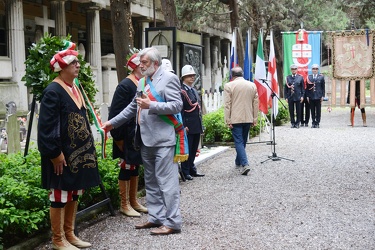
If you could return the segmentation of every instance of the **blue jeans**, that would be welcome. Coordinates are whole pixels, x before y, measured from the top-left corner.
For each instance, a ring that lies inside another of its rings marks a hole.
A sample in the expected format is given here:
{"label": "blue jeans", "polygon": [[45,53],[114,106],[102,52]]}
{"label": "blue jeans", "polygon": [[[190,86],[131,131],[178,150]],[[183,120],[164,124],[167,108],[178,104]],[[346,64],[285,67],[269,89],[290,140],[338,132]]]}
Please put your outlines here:
{"label": "blue jeans", "polygon": [[233,128],[232,129],[232,135],[234,140],[237,156],[236,154],[235,164],[244,166],[249,165],[245,149],[248,136],[251,125],[251,123],[240,123],[238,124],[232,124]]}

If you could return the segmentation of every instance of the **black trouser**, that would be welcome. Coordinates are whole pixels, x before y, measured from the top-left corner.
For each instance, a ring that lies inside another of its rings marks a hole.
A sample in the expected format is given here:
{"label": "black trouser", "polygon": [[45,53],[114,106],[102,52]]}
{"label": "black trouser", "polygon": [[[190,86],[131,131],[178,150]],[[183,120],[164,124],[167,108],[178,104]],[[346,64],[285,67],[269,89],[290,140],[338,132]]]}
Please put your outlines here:
{"label": "black trouser", "polygon": [[189,134],[189,132],[187,136],[188,140],[189,152],[188,160],[181,163],[181,168],[184,175],[195,175],[197,172],[197,170],[194,164],[194,159],[195,161],[196,154],[199,144],[200,138],[200,134]]}
{"label": "black trouser", "polygon": [[312,124],[315,125],[319,125],[321,117],[321,99],[317,99],[315,100],[310,100],[310,104],[312,120]]}
{"label": "black trouser", "polygon": [[303,124],[307,124],[309,123],[310,115],[310,103],[307,101],[307,97],[301,104],[301,123]]}
{"label": "black trouser", "polygon": [[[301,105],[300,101],[296,101],[288,100],[289,112],[292,126],[293,125],[299,125],[299,124],[301,120]],[[298,119],[295,119],[295,111],[296,113],[296,118]]]}

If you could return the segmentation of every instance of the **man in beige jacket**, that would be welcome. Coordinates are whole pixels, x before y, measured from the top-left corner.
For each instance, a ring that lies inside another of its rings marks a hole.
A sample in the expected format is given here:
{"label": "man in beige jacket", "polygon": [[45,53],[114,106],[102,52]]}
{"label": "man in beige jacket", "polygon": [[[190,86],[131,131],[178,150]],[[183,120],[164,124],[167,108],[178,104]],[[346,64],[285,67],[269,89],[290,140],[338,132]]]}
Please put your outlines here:
{"label": "man in beige jacket", "polygon": [[236,167],[239,167],[242,175],[247,175],[250,170],[245,148],[250,128],[257,123],[259,106],[258,103],[258,94],[256,86],[253,82],[248,81],[243,78],[243,71],[241,67],[234,67],[231,71],[232,81],[224,85],[225,98],[225,122],[231,130],[235,145],[237,155],[236,156],[235,163]]}

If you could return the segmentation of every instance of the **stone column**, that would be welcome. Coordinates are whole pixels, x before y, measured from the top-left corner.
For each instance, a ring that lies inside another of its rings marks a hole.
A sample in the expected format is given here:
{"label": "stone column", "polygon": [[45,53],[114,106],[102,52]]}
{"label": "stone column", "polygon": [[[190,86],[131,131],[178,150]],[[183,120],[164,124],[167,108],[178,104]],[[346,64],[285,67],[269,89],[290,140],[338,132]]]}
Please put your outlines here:
{"label": "stone column", "polygon": [[86,57],[88,62],[96,73],[94,76],[96,84],[96,86],[99,91],[96,96],[96,104],[101,105],[103,101],[107,102],[108,100],[108,96],[103,100],[103,93],[102,74],[101,51],[100,28],[100,19],[99,12],[101,8],[100,6],[93,5],[87,8],[87,14],[87,46]]}
{"label": "stone column", "polygon": [[220,68],[218,69],[220,70],[222,66],[221,55],[221,40],[220,38],[216,38],[215,40],[214,38],[214,45],[218,48],[217,55],[217,59],[218,59],[216,67]]}
{"label": "stone column", "polygon": [[54,0],[50,2],[51,10],[51,18],[55,20],[55,36],[62,37],[66,37],[67,34],[66,29],[66,23],[65,4],[65,0]]}
{"label": "stone column", "polygon": [[205,74],[204,78],[202,82],[203,84],[203,88],[208,91],[210,91],[210,89],[214,90],[214,86],[212,86],[211,73],[211,54],[210,37],[208,34],[204,34],[203,36],[204,54],[204,60],[203,64],[205,65]]}
{"label": "stone column", "polygon": [[212,68],[215,69],[215,74],[214,81],[216,90],[217,89],[221,86],[223,77],[222,74],[221,67],[222,69],[221,56],[221,48],[220,39],[221,38],[217,37],[213,40],[213,47],[215,47],[216,48],[215,55],[211,57],[215,58],[215,66],[214,64]]}
{"label": "stone column", "polygon": [[7,30],[8,38],[8,48],[9,52],[8,56],[11,58],[12,66],[12,81],[18,84],[18,96],[12,97],[16,103],[20,111],[28,111],[28,93],[27,88],[21,80],[25,73],[25,43],[24,30],[23,7],[22,0],[7,0],[5,5],[6,5]]}
{"label": "stone column", "polygon": [[142,48],[143,48],[147,47],[146,42],[146,34],[145,29],[148,28],[149,28],[149,23],[147,22],[142,22]]}
{"label": "stone column", "polygon": [[229,65],[228,65],[230,62],[230,55],[231,45],[229,40],[227,39],[225,39],[221,41],[222,45],[222,52],[224,56],[223,66],[222,70],[223,72],[223,76],[226,77],[229,71]]}

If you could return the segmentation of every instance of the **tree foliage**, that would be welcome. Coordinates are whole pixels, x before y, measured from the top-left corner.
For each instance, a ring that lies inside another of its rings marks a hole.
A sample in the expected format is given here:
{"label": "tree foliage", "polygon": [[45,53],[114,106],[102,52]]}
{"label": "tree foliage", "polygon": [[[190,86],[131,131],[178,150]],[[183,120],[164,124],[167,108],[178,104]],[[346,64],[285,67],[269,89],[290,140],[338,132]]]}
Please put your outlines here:
{"label": "tree foliage", "polygon": [[[70,41],[70,36],[63,38],[56,37],[46,33],[37,43],[32,45],[28,50],[29,54],[25,62],[26,66],[26,73],[21,80],[25,81],[25,86],[31,88],[31,92],[38,101],[41,99],[43,90],[57,77],[58,73],[52,71],[50,67],[50,61],[57,51],[63,50],[65,45],[65,41]],[[87,66],[81,55],[78,55],[78,59],[80,64],[80,70],[78,78],[85,90],[91,102],[94,103],[97,90],[92,76],[93,76],[91,68]]]}

